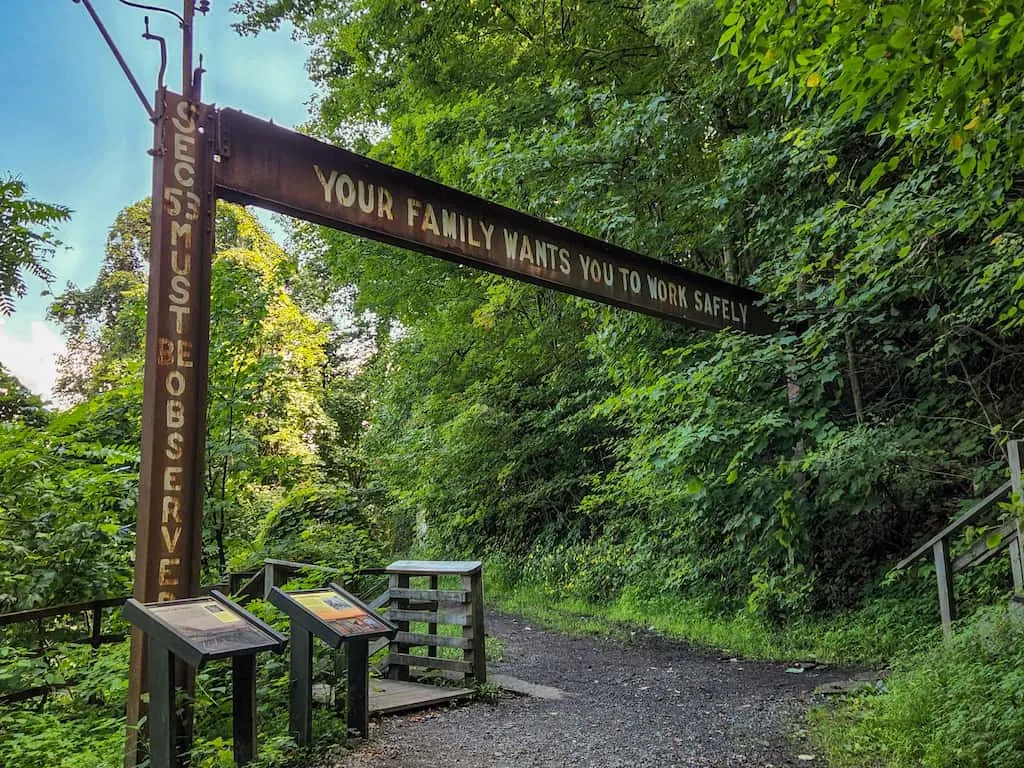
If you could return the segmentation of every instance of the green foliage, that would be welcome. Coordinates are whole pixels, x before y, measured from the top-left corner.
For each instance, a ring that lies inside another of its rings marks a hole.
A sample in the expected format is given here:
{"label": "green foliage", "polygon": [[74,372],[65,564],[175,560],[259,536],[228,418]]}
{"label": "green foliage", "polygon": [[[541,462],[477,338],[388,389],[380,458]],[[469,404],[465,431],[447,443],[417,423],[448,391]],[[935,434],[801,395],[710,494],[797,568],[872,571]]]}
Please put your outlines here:
{"label": "green foliage", "polygon": [[43,426],[49,418],[44,403],[41,398],[31,392],[0,363],[0,422],[18,422],[37,427]]}
{"label": "green foliage", "polygon": [[[19,768],[94,768],[120,765],[124,742],[124,702],[127,691],[128,643],[121,643],[94,651],[87,646],[69,645],[47,648],[46,664],[36,666],[38,674],[19,680],[14,689],[22,689],[24,683],[41,684],[73,683],[72,687],[59,689],[42,704],[35,702],[6,705],[0,709],[0,764]],[[12,667],[5,664],[0,673],[0,690],[4,689],[8,672]],[[18,651],[5,647],[1,653],[6,663]]]}
{"label": "green foliage", "polygon": [[849,766],[884,765],[894,768],[1010,768],[1024,762],[1024,679],[1020,673],[1024,662],[1024,625],[1003,608],[981,613],[951,641],[905,659],[897,667],[884,692],[854,697],[836,710],[817,713],[815,734],[827,751],[830,764],[842,768]]}
{"label": "green foliage", "polygon": [[550,566],[559,559],[556,553],[517,563],[498,557],[487,559],[487,597],[501,609],[557,629],[575,634],[611,635],[625,640],[637,632],[654,632],[749,658],[846,664],[886,664],[895,655],[913,652],[939,639],[933,596],[913,597],[898,589],[872,599],[857,611],[826,617],[800,617],[779,628],[765,621],[762,616],[746,608],[726,612],[713,597],[690,598],[661,594],[648,583],[631,584],[620,591],[594,591],[590,597],[586,594],[591,574],[577,575],[586,569],[577,557],[564,572]]}
{"label": "green foliage", "polygon": [[[87,432],[112,427],[111,434],[118,434],[118,393],[113,392],[58,415],[44,430],[14,423],[0,422],[0,559],[0,612],[59,604],[81,596],[98,597],[124,595],[130,591],[129,557],[133,541],[126,533],[135,518],[138,452],[137,445],[123,446],[103,442]],[[86,422],[89,429],[79,433],[74,426]]]}
{"label": "green foliage", "polygon": [[271,509],[263,519],[261,529],[246,559],[256,564],[268,557],[329,566],[350,574],[367,567],[380,567],[386,556],[376,531],[371,511],[362,499],[350,488],[308,484],[295,487]]}
{"label": "green foliage", "polygon": [[[1002,447],[1022,426],[1014,359],[1021,349],[1018,125],[1011,113],[1021,91],[1010,58],[1019,25],[1010,5],[960,12],[942,6],[788,5],[659,0],[642,4],[430,3],[415,7],[387,0],[287,3],[237,2],[246,33],[290,21],[313,46],[311,73],[322,89],[312,131],[351,143],[388,162],[687,266],[758,287],[785,329],[771,339],[709,336],[593,307],[335,233],[301,229],[315,274],[356,290],[355,308],[375,313],[377,354],[361,378],[370,393],[362,449],[369,478],[380,490],[394,542],[447,556],[492,550],[531,560],[554,594],[591,598],[631,587],[659,596],[706,600],[727,613],[744,608],[773,624],[856,607],[873,594],[891,559],[1003,477]],[[924,594],[926,580],[909,579],[910,594]]]}
{"label": "green foliage", "polygon": [[14,299],[23,297],[27,291],[26,276],[30,274],[48,285],[54,277],[46,266],[46,262],[60,244],[55,238],[52,226],[68,220],[71,211],[65,207],[45,203],[26,197],[27,187],[19,178],[0,178],[0,315],[11,315],[14,310]]}

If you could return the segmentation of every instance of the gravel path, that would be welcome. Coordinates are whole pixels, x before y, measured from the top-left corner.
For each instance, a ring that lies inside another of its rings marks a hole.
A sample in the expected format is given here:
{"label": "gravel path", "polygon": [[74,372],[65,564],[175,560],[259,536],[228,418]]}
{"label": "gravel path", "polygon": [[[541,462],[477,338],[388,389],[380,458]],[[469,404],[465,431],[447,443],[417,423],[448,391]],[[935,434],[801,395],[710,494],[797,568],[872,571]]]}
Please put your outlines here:
{"label": "gravel path", "polygon": [[447,710],[412,713],[375,721],[369,741],[326,763],[333,768],[525,768],[529,766],[592,766],[596,768],[714,768],[824,765],[820,757],[809,761],[808,746],[795,743],[791,737],[816,686],[849,676],[837,670],[808,670],[801,674],[786,673],[786,665],[723,658],[720,654],[639,632],[626,642],[597,638],[578,638],[534,628],[516,617],[488,613],[488,634],[500,637],[507,643],[502,661],[490,664],[489,671],[564,690],[566,696],[560,700],[504,695],[494,704],[476,703]]}

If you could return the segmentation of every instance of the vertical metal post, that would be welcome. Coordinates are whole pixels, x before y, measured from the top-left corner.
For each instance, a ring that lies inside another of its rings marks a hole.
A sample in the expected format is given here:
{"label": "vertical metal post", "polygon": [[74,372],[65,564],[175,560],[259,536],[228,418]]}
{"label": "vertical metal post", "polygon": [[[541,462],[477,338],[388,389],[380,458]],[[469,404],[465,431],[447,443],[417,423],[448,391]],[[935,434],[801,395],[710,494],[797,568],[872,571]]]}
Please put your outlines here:
{"label": "vertical metal post", "polygon": [[193,66],[193,27],[195,8],[194,0],[184,0],[183,7],[182,38],[182,94],[186,100],[192,100],[194,95],[192,88]]}
{"label": "vertical metal post", "polygon": [[256,655],[246,655],[232,657],[233,674],[232,687],[233,709],[233,747],[236,766],[243,766],[255,759],[257,753],[255,724],[256,720]]}
{"label": "vertical metal post", "polygon": [[[154,149],[154,175],[139,494],[138,499],[134,598],[144,603],[198,596],[200,587],[209,321],[210,271],[213,247],[213,168],[207,140],[213,134],[209,109],[162,89],[158,94]],[[145,640],[141,632],[133,629],[127,712],[126,766],[133,768],[138,760],[136,725],[143,714]],[[179,683],[190,691],[194,674],[184,665],[179,665]],[[191,733],[191,712],[186,708],[180,733],[187,742]]]}
{"label": "vertical metal post", "polygon": [[290,673],[289,686],[290,690],[289,731],[301,748],[312,744],[312,674],[313,636],[311,632],[301,626],[293,619],[290,623],[291,630],[290,647]]}
{"label": "vertical metal post", "polygon": [[150,679],[149,727],[150,761],[151,768],[176,768],[177,762],[175,753],[177,729],[177,719],[175,709],[175,658],[166,648],[151,642],[148,645],[148,664]]}
{"label": "vertical metal post", "polygon": [[348,641],[346,645],[348,663],[347,686],[347,728],[358,731],[364,738],[368,736],[369,726],[369,675],[368,640],[361,638],[357,638]]}

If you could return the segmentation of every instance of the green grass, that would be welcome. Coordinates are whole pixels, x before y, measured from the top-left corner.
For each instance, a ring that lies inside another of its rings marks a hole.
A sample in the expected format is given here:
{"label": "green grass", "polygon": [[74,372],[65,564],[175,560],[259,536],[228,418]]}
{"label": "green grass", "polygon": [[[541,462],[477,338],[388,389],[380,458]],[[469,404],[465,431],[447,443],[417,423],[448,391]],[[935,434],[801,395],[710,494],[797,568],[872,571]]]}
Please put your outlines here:
{"label": "green grass", "polygon": [[1011,616],[1009,609],[1002,607],[985,610],[960,629],[954,638],[899,661],[884,693],[854,697],[834,709],[812,712],[812,735],[836,768],[1019,768],[1024,765],[1024,619]]}
{"label": "green grass", "polygon": [[724,616],[712,609],[706,601],[665,596],[645,597],[637,590],[628,588],[616,599],[603,604],[573,598],[554,597],[541,586],[528,583],[510,584],[496,580],[488,585],[487,600],[501,610],[520,615],[543,626],[577,634],[609,635],[626,637],[631,630],[643,628],[752,659],[809,660],[839,664],[877,664],[940,636],[936,624],[915,607],[898,600],[877,600],[858,612],[825,620],[799,619],[780,627],[772,627],[746,611]]}

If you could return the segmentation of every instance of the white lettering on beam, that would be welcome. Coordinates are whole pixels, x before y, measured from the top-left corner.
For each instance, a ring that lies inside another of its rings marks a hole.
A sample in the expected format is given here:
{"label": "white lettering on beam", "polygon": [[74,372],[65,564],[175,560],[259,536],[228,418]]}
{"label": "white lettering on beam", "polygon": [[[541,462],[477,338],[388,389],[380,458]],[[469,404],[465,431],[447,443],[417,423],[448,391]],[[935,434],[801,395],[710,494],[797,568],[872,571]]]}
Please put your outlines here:
{"label": "white lettering on beam", "polygon": [[[394,221],[394,199],[390,190],[382,186],[337,170],[326,172],[316,164],[312,164],[313,171],[323,191],[324,203],[329,205],[333,203],[343,208],[349,209],[355,207],[364,215],[375,215],[378,219]],[[410,213],[409,226],[413,226],[412,211],[412,201],[410,200]],[[415,201],[418,207],[420,201]]]}
{"label": "white lettering on beam", "polygon": [[162,458],[170,463],[163,466],[161,482],[161,501],[157,564],[158,600],[169,600],[184,596],[178,591],[188,586],[180,549],[191,544],[184,535],[183,497],[199,479],[188,474],[194,468],[185,454],[195,447],[186,444],[189,413],[182,398],[192,387],[194,372],[193,341],[188,335],[196,297],[192,280],[193,248],[201,200],[194,190],[197,179],[197,146],[199,139],[193,108],[187,101],[179,101],[171,119],[169,183],[163,190],[164,212],[168,219],[167,267],[170,273],[170,281],[160,303],[166,308],[168,322],[156,344],[156,360],[149,361],[167,372],[159,375],[161,383],[163,448]]}

